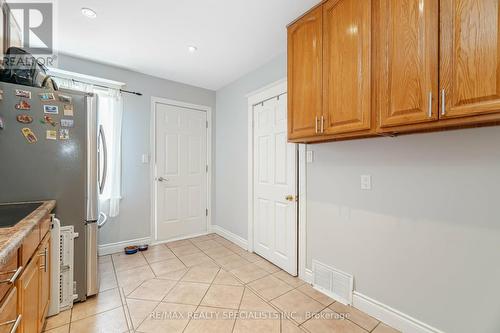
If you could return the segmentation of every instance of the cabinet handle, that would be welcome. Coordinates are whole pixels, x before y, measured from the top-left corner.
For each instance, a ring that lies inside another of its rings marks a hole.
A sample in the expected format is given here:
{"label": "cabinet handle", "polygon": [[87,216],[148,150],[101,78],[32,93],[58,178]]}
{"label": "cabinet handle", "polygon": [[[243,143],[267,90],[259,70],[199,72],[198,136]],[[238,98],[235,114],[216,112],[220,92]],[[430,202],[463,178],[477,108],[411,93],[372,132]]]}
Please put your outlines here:
{"label": "cabinet handle", "polygon": [[43,256],[44,258],[44,264],[39,268],[44,270],[44,272],[47,272],[47,259],[48,253],[47,255],[48,249],[46,248],[45,247],[44,252],[39,253],[39,256]]}
{"label": "cabinet handle", "polygon": [[19,276],[23,268],[24,267],[20,266],[17,269],[17,270],[4,273],[2,274],[13,273],[14,273],[12,277],[9,279],[2,280],[1,279],[0,284],[14,284],[17,279]]}
{"label": "cabinet handle", "polygon": [[315,116],[315,132],[317,135],[318,131],[318,118],[319,117]]}
{"label": "cabinet handle", "polygon": [[321,119],[321,133],[324,133],[324,117],[322,114]]}
{"label": "cabinet handle", "polygon": [[446,108],[445,93],[445,89],[442,89],[441,95],[442,101],[442,107],[441,114],[444,116],[446,113]]}
{"label": "cabinet handle", "polygon": [[432,90],[429,94],[428,111],[428,117],[431,118],[432,118]]}
{"label": "cabinet handle", "polygon": [[3,326],[13,324],[13,325],[9,333],[14,333],[16,332],[19,325],[21,321],[22,316],[20,313],[15,320],[11,320],[3,323],[0,323],[0,326]]}

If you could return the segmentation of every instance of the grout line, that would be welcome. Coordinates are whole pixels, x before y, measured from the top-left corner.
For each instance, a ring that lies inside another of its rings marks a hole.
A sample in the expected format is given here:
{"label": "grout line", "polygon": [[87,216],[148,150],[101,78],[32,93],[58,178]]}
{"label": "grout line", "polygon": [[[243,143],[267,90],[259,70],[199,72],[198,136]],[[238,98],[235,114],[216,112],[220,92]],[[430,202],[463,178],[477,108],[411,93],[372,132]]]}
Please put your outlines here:
{"label": "grout line", "polygon": [[241,311],[241,305],[245,292],[245,286],[243,286],[243,290],[241,295],[239,303],[238,308],[236,311],[236,317],[233,323],[233,325],[231,331],[232,332],[234,332],[235,326]]}
{"label": "grout line", "polygon": [[[200,302],[196,308],[195,307],[194,313],[198,312],[197,311],[200,307],[203,300],[206,296],[211,287],[212,287],[213,281],[212,282],[207,289],[204,294],[200,301]],[[183,333],[186,330],[190,323],[193,319],[191,318],[186,325],[182,331]],[[219,270],[220,272],[220,269]],[[214,279],[215,281],[215,278]]]}
{"label": "grout line", "polygon": [[[115,264],[114,259],[112,255],[110,255],[110,257],[113,269],[114,276],[116,281],[121,303],[122,305],[123,312],[128,330],[130,330],[129,321],[130,318],[130,323],[132,323],[130,315],[131,314],[126,312],[125,309],[124,299],[126,296],[123,287],[120,290],[120,287],[118,283],[118,278]],[[143,259],[145,260],[144,256],[140,253],[141,254]],[[123,297],[122,299],[122,295],[123,293]],[[128,311],[128,307],[127,305],[127,309]],[[128,313],[128,317],[127,316]]]}
{"label": "grout line", "polygon": [[73,307],[71,307],[70,311],[69,309],[70,313],[70,318],[68,332],[69,333],[71,332],[72,317]]}
{"label": "grout line", "polygon": [[[138,329],[142,324],[143,323],[145,322],[148,317],[148,316],[147,314],[145,318],[144,318],[138,323],[137,328]],[[162,302],[160,301],[159,303],[154,306],[153,311],[150,312],[149,317],[153,312]],[[136,331],[135,327],[134,329],[134,333]],[[154,302],[153,300],[152,302]]]}
{"label": "grout line", "polygon": [[[277,311],[280,315],[280,333],[283,329],[283,324],[284,320],[288,320],[294,323],[302,330],[306,331],[308,330],[301,326],[313,318],[312,317],[299,324],[294,320],[290,318],[280,309],[270,302],[295,290],[304,296],[324,306],[321,310],[313,313],[319,313],[329,308],[334,302],[325,305],[298,289],[306,285],[304,283],[294,286],[274,275],[282,271],[281,269],[277,271],[270,272],[258,265],[259,262],[266,263],[273,264],[267,260],[261,257],[257,260],[251,261],[245,258],[243,252],[248,253],[244,249],[220,236],[205,237],[205,239],[199,242],[193,242],[191,238],[185,240],[201,251],[192,254],[200,253],[208,257],[210,261],[204,262],[191,266],[187,266],[177,254],[167,245],[168,243],[163,244],[185,267],[185,273],[180,277],[155,308],[156,309],[175,288],[182,282],[190,282],[188,281],[181,281],[192,268],[201,266],[212,263],[218,267],[218,270],[208,287],[196,308],[195,312],[199,310],[202,305],[203,300],[213,285],[218,275],[223,271],[230,274],[234,279],[242,284],[243,290],[238,307],[237,312],[241,312],[241,306],[246,288],[266,304]],[[247,282],[241,280],[232,272],[246,265],[244,265],[228,270],[216,261],[232,255],[236,255],[240,258],[248,262],[257,266],[268,274]],[[274,277],[292,288],[288,291],[269,300],[264,299],[259,293],[260,292],[249,285],[253,282],[270,276]],[[226,249],[232,253],[230,254],[216,258],[212,257],[206,252],[219,246]],[[212,240],[219,245],[203,249],[197,245],[197,243],[206,242]],[[156,278],[161,278],[156,275],[152,269],[151,264],[146,258],[147,264],[154,274]],[[217,306],[205,305],[208,307],[218,309],[228,309],[223,307]],[[194,306],[193,304],[189,304],[174,302],[169,303]],[[381,324],[380,320],[372,330],[371,333]],[[368,332],[356,323],[349,319],[348,320],[357,326]],[[190,319],[183,331],[185,331],[189,324],[194,319]],[[234,331],[237,319],[235,319],[232,329]],[[193,281],[192,283],[197,283],[208,284],[204,282],[197,282]],[[133,290],[134,291],[143,284],[146,280]],[[114,268],[115,278],[118,280],[116,276],[116,270]],[[216,285],[221,286],[233,286],[229,285]],[[146,320],[147,316],[141,323]],[[126,304],[126,297],[124,295]]]}
{"label": "grout line", "polygon": [[379,327],[382,322],[380,320],[378,323],[370,332],[374,332],[375,331],[377,327]]}
{"label": "grout line", "polygon": [[[245,250],[245,253],[250,253],[237,245],[231,242],[220,236],[213,236],[201,242],[212,240],[222,247],[233,253],[227,256],[235,255],[244,260],[248,262],[255,265],[267,273],[266,275],[250,281],[244,282],[237,277],[231,270],[235,270],[246,265],[236,267],[230,270],[228,270],[221,265],[215,260],[224,258],[225,256],[215,259],[205,252],[216,247],[211,247],[204,250],[197,246],[191,239],[187,239],[188,242],[201,251],[196,253],[201,253],[207,256],[213,264],[214,263],[218,268],[218,270],[201,299],[199,304],[195,307],[195,312],[199,310],[199,308],[205,305],[202,305],[203,300],[206,296],[208,292],[212,287],[218,275],[222,271],[231,275],[235,279],[242,284],[243,290],[239,303],[237,311],[239,313],[241,310],[241,306],[245,291],[247,289],[255,295],[266,304],[275,310],[280,314],[280,333],[282,330],[283,320],[287,319],[290,320],[298,325],[299,329],[303,329],[301,326],[292,319],[288,318],[281,309],[271,303],[271,301],[288,293],[294,290],[300,292],[305,296],[310,298],[317,302],[315,299],[303,293],[297,289],[303,286],[303,284],[296,287],[289,284],[285,281],[273,275],[283,270],[281,270],[270,272],[260,267],[256,262],[270,262],[263,258],[256,261],[250,261],[245,258],[241,253]],[[272,276],[283,282],[293,289],[268,301],[263,298],[255,289],[249,286],[249,284],[260,279],[266,278],[266,277]],[[193,268],[199,266],[209,263],[210,262],[204,262],[188,267],[176,253],[167,245],[169,243],[164,243],[165,248],[169,250],[170,252],[186,267],[180,270],[186,270],[182,276],[178,279],[174,285],[166,294],[159,303],[155,306],[153,310],[157,308],[174,289],[181,283],[186,274]],[[145,257],[143,253],[140,253],[145,260],[148,266],[154,274],[154,278],[161,278],[156,275],[149,262]],[[206,305],[207,307],[218,309],[228,309],[223,307]],[[114,265],[114,261],[112,260],[115,277],[118,283],[117,273]],[[131,293],[141,286],[149,279],[148,279],[141,282]],[[194,319],[190,319],[185,327],[184,326],[183,333],[190,324],[190,322]],[[188,305],[195,306],[192,304],[188,304],[180,303],[170,302],[168,303]],[[123,296],[125,299],[125,304],[127,303],[126,301],[127,297],[123,290]],[[236,252],[236,250],[232,250],[237,246],[241,251]],[[140,326],[147,318],[146,316],[141,322],[138,326]],[[236,323],[236,319],[235,319],[232,330],[234,330]],[[324,311],[329,305],[319,311],[319,312]],[[220,286],[232,286],[230,285],[217,285]],[[123,300],[121,297],[122,305],[124,305]],[[126,306],[129,312],[128,304],[124,306]],[[133,322],[130,320],[132,324],[133,328]],[[200,236],[205,238],[206,236]],[[231,247],[227,246],[231,244]],[[304,323],[308,321],[306,320]],[[128,320],[127,325],[128,327]]]}

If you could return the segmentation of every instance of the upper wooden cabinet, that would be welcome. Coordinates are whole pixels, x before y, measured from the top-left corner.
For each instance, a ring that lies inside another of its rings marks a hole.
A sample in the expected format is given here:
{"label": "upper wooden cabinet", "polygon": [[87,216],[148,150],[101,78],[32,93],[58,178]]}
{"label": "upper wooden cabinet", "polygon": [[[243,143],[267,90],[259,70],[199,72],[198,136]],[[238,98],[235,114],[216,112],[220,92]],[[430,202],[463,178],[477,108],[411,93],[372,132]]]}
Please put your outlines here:
{"label": "upper wooden cabinet", "polygon": [[500,111],[500,23],[499,19],[500,9],[499,0],[441,0],[440,20],[440,53],[441,106],[441,118],[446,118],[468,116]]}
{"label": "upper wooden cabinet", "polygon": [[293,142],[318,142],[354,138],[495,124],[500,122],[500,0],[327,0],[288,27],[289,140]]}
{"label": "upper wooden cabinet", "polygon": [[336,134],[369,130],[371,125],[371,0],[330,0],[323,5],[323,115],[321,121],[326,123],[321,125],[323,134]]}
{"label": "upper wooden cabinet", "polygon": [[413,124],[437,120],[439,95],[438,88],[438,47],[439,37],[437,33],[439,24],[438,9],[439,11],[439,0],[377,0],[375,10],[379,23],[377,50],[378,57],[377,62],[378,105],[379,127],[386,128],[391,126]]}
{"label": "upper wooden cabinet", "polygon": [[322,113],[322,40],[322,8],[318,7],[293,24],[288,30],[288,135],[290,139],[314,136],[318,130],[318,123]]}

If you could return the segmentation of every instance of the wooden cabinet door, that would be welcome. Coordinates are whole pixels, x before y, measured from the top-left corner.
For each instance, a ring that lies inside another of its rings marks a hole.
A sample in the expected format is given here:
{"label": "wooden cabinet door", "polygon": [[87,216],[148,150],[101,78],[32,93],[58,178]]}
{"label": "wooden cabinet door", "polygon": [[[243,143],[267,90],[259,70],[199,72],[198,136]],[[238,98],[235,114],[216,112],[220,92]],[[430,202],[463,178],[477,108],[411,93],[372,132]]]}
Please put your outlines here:
{"label": "wooden cabinet door", "polygon": [[50,255],[51,257],[50,248],[50,234],[49,232],[42,242],[39,248],[39,256],[40,260],[39,267],[40,272],[39,287],[40,292],[39,297],[39,308],[38,306],[39,314],[38,312],[39,327],[43,327],[44,322],[48,312],[50,292]]}
{"label": "wooden cabinet door", "polygon": [[441,109],[440,117],[445,118],[469,116],[500,111],[500,6],[498,0],[440,0],[440,85],[442,97],[440,105]]}
{"label": "wooden cabinet door", "polygon": [[38,310],[39,306],[39,259],[38,255],[34,255],[34,256],[25,269],[18,281],[18,289],[20,294],[19,301],[19,312],[22,316],[21,324],[19,329],[19,333],[38,333],[39,326],[39,322],[38,318],[39,314]]}
{"label": "wooden cabinet door", "polygon": [[324,134],[337,134],[371,129],[371,0],[330,0],[323,5],[323,30],[324,34],[323,45],[323,98]]}
{"label": "wooden cabinet door", "polygon": [[18,320],[17,303],[17,289],[12,287],[9,292],[5,298],[2,302],[0,306],[0,333],[10,333],[14,328],[16,324],[16,320]]}
{"label": "wooden cabinet door", "polygon": [[439,0],[375,0],[375,7],[379,29],[377,40],[377,46],[376,73],[378,89],[378,119],[380,128],[434,121],[438,119],[438,103],[439,99],[438,84],[438,48],[439,38],[438,34],[439,20],[438,14],[439,6]]}
{"label": "wooden cabinet door", "polygon": [[291,25],[288,29],[288,139],[298,139],[317,135],[318,123],[317,121],[321,115],[322,102],[322,9],[321,5]]}

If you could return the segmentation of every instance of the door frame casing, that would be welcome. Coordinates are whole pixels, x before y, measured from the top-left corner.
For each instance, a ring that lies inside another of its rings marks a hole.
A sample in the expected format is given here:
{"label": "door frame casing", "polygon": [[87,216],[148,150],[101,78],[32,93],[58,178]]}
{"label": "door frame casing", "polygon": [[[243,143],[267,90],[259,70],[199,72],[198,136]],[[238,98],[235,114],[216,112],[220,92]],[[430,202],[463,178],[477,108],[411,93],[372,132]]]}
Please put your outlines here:
{"label": "door frame casing", "polygon": [[[254,106],[267,100],[287,93],[287,77],[270,84],[250,93],[245,96],[248,100],[248,195],[248,235],[247,239],[248,247],[248,251],[254,252],[254,248],[253,244],[254,240],[254,178]],[[298,273],[300,278],[304,279],[306,274],[306,176],[306,145],[298,144],[298,168],[297,172],[298,180],[298,193],[299,198],[298,205],[299,210],[297,215],[298,223],[297,231],[298,235]]]}
{"label": "door frame casing", "polygon": [[[212,175],[213,171],[212,156],[212,108],[205,105],[198,105],[185,102],[152,96],[151,98],[150,141],[151,157],[149,162],[150,166],[150,191],[151,195],[150,214],[150,232],[152,244],[159,244],[181,239],[188,238],[210,233],[212,222]],[[208,210],[206,225],[206,232],[202,234],[187,235],[186,237],[175,237],[165,240],[157,240],[157,206],[156,175],[156,109],[155,107],[157,103],[162,104],[190,109],[206,113],[207,127],[207,158],[206,162],[208,166],[207,177],[207,201],[206,205]]]}

